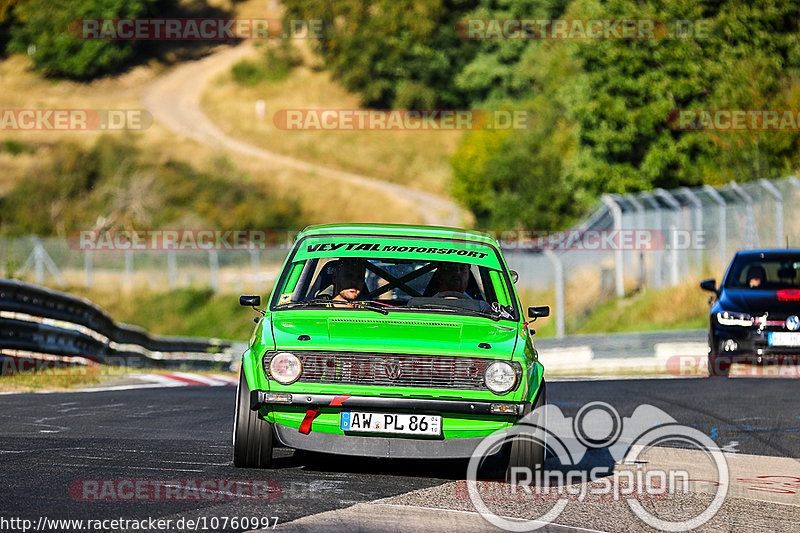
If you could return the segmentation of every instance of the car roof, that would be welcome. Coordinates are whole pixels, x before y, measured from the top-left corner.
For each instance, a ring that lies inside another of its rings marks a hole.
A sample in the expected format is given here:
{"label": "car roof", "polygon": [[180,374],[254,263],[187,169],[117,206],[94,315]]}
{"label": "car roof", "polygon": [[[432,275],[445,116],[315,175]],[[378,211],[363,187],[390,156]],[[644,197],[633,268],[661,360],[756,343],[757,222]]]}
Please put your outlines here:
{"label": "car roof", "polygon": [[736,253],[737,256],[756,256],[761,254],[770,255],[793,255],[800,254],[800,249],[780,248],[774,248],[772,249],[741,250]]}
{"label": "car roof", "polygon": [[451,227],[439,226],[393,224],[327,224],[308,226],[298,235],[298,239],[309,236],[342,234],[349,235],[394,236],[400,236],[422,238],[450,238],[460,240],[465,240],[498,246],[498,242],[487,234],[478,231]]}

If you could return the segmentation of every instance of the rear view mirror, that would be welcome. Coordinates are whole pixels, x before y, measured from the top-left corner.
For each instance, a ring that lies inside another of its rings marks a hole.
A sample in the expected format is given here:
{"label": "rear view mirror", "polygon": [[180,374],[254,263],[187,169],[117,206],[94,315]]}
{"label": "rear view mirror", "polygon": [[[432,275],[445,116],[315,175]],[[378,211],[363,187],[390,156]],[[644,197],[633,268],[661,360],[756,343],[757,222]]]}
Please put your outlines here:
{"label": "rear view mirror", "polygon": [[513,283],[516,284],[519,278],[519,276],[518,272],[514,270],[510,270],[509,274]]}
{"label": "rear view mirror", "polygon": [[535,318],[546,317],[550,315],[550,310],[549,306],[533,306],[528,308],[528,314],[529,318]]}
{"label": "rear view mirror", "polygon": [[259,295],[241,295],[240,298],[240,305],[249,307],[253,307],[260,306],[261,303]]}
{"label": "rear view mirror", "polygon": [[707,291],[712,292],[716,292],[717,288],[716,287],[716,281],[713,279],[707,279],[700,282],[700,288]]}

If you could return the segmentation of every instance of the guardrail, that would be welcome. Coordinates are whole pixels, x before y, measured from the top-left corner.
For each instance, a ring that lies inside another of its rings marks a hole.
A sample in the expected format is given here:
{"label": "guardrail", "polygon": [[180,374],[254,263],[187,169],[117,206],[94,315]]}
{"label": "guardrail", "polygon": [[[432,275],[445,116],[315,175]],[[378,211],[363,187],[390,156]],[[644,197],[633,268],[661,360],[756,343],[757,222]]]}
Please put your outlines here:
{"label": "guardrail", "polygon": [[668,331],[604,334],[575,335],[563,338],[542,338],[534,340],[540,359],[547,372],[557,375],[598,375],[606,373],[647,373],[685,375],[705,368],[705,358],[707,354],[707,329],[702,329]]}
{"label": "guardrail", "polygon": [[231,362],[233,355],[232,342],[215,339],[180,337],[155,337],[138,327],[116,323],[100,308],[88,300],[65,293],[10,279],[0,279],[0,360],[12,358],[14,364],[4,363],[2,373],[9,373],[18,368],[50,364],[99,363],[133,366],[151,366],[170,367],[185,365],[201,368]]}

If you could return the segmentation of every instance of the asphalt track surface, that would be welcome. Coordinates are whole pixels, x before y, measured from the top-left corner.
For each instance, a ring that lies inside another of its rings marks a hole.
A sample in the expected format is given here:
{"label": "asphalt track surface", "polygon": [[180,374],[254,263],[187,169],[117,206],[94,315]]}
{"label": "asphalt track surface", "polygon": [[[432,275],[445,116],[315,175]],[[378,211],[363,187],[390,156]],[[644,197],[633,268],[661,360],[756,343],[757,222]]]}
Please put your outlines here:
{"label": "asphalt track surface", "polygon": [[[173,520],[172,531],[178,519],[198,519],[196,531],[223,530],[221,520],[234,517],[276,517],[287,530],[302,529],[303,520],[286,526],[286,522],[330,515],[339,523],[347,518],[345,510],[386,497],[398,503],[384,509],[412,510],[406,516],[419,517],[432,512],[427,530],[434,531],[441,527],[433,520],[442,514],[425,510],[422,505],[437,508],[436,489],[464,478],[466,461],[381,460],[303,453],[281,448],[275,450],[273,470],[246,470],[231,466],[231,438],[235,387],[184,387],[83,393],[19,394],[0,396],[0,482],[0,519],[21,518],[38,525],[40,518],[89,520],[165,518]],[[639,404],[647,403],[662,409],[681,423],[696,428],[733,453],[800,459],[800,404],[796,380],[761,378],[677,379],[550,382],[547,400],[572,417],[586,402],[606,401],[627,417]],[[159,480],[267,480],[275,490],[259,501],[246,498],[206,501],[143,498],[132,501],[82,501],[81,480]],[[790,512],[798,508],[756,502],[751,507],[771,514],[761,528],[746,524],[749,529],[800,530]],[[618,522],[608,518],[602,530],[640,530],[622,517]],[[732,517],[722,530],[737,530],[736,514],[755,512],[750,508],[727,510]],[[572,516],[568,522],[573,527],[598,526],[591,517]],[[376,530],[380,527],[342,525],[342,530]],[[398,524],[396,531],[415,529]],[[4,530],[16,530],[7,521]],[[550,531],[571,530],[551,526]],[[418,505],[420,510],[401,506]],[[217,528],[210,527],[215,516]]]}

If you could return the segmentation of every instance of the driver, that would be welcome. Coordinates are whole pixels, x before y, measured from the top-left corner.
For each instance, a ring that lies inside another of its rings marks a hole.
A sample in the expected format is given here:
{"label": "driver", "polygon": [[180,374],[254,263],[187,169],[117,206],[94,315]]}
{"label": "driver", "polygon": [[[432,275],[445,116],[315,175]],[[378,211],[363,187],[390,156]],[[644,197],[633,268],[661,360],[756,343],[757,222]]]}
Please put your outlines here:
{"label": "driver", "polygon": [[[469,284],[470,274],[470,265],[462,263],[441,262],[437,268],[436,275],[439,284],[438,291],[434,296],[435,298],[456,299],[463,299],[474,300],[466,291]],[[491,310],[491,305],[482,299],[477,299],[479,311],[487,312]]]}
{"label": "driver", "polygon": [[466,292],[469,280],[469,265],[462,263],[454,263],[446,262],[440,264],[437,269],[436,274],[439,285],[439,290],[433,297],[452,298],[465,298],[472,299]]}
{"label": "driver", "polygon": [[752,289],[758,288],[762,286],[766,275],[765,269],[761,266],[751,266],[748,271],[747,280],[748,287]]}
{"label": "driver", "polygon": [[365,280],[365,266],[361,260],[354,258],[341,258],[339,262],[334,283],[334,297],[331,299],[337,301],[354,302],[360,296]]}

